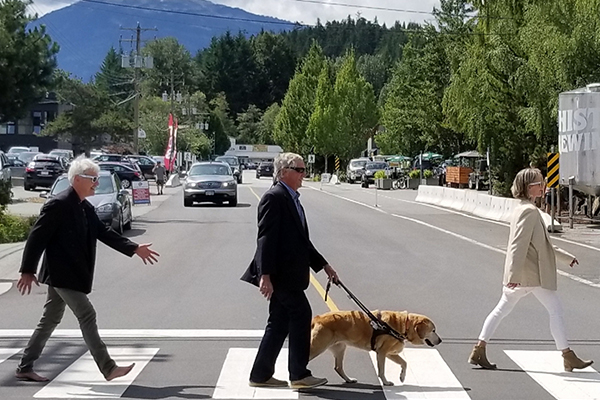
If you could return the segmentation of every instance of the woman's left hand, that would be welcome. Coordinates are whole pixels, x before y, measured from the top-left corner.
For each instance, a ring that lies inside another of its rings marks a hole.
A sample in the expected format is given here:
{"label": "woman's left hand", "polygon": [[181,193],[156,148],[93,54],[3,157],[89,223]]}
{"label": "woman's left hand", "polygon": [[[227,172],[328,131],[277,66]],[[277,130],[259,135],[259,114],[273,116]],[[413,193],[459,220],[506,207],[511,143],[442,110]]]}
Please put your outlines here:
{"label": "woman's left hand", "polygon": [[571,269],[573,267],[574,267],[575,264],[579,264],[578,260],[575,258],[574,257],[570,264]]}

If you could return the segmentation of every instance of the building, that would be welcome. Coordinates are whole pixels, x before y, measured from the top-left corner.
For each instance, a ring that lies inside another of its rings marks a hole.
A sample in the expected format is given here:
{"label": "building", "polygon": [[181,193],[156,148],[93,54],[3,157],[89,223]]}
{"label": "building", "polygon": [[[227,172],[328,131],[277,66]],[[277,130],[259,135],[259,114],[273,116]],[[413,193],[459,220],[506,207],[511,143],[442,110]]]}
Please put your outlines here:
{"label": "building", "polygon": [[272,145],[254,145],[236,144],[235,139],[231,139],[231,146],[225,153],[225,155],[230,155],[237,156],[242,164],[246,164],[250,162],[257,164],[264,161],[273,161],[276,156],[283,152],[283,150],[280,146]]}
{"label": "building", "polygon": [[43,99],[29,108],[24,118],[11,122],[0,124],[0,149],[6,151],[11,147],[16,146],[37,147],[39,151],[46,152],[56,148],[71,148],[67,143],[58,143],[57,139],[50,137],[41,136],[41,132],[47,123],[52,121],[61,113],[73,106],[60,103],[54,92],[47,92]]}

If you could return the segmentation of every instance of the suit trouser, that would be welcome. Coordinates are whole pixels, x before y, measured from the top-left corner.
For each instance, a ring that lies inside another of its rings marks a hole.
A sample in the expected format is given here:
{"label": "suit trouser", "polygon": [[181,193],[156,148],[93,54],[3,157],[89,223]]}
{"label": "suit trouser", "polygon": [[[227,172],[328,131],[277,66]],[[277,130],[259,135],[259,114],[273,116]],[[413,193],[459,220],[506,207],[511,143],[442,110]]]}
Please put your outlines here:
{"label": "suit trouser", "polygon": [[309,359],[312,312],[310,305],[303,291],[279,291],[275,290],[270,300],[268,321],[250,376],[251,382],[265,382],[273,376],[276,360],[287,336],[289,335],[289,354],[288,361],[289,377],[291,381],[300,380],[312,374],[307,368]]}
{"label": "suit trouser", "polygon": [[503,318],[507,316],[514,308],[519,300],[531,293],[540,301],[547,310],[549,316],[551,333],[555,341],[557,349],[562,350],[569,347],[566,335],[563,319],[563,311],[560,299],[556,291],[545,289],[541,287],[523,287],[509,288],[504,285],[502,297],[495,308],[488,316],[485,321],[481,332],[478,339],[487,342],[491,337],[499,325]]}
{"label": "suit trouser", "polygon": [[29,372],[33,370],[33,364],[40,356],[49,338],[62,319],[66,305],[70,308],[78,320],[84,340],[102,374],[107,377],[117,365],[108,353],[106,346],[100,338],[96,321],[96,313],[86,294],[73,290],[48,286],[47,300],[44,306],[43,314],[33,334],[28,343],[16,372]]}

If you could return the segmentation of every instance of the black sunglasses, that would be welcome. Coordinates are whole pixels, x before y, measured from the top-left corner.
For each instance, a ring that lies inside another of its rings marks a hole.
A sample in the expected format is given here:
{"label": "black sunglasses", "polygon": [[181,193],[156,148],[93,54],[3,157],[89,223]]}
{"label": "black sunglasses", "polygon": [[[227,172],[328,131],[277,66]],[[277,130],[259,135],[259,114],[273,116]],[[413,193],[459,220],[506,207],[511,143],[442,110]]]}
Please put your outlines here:
{"label": "black sunglasses", "polygon": [[305,167],[289,167],[286,169],[291,169],[299,173],[305,173],[306,169]]}

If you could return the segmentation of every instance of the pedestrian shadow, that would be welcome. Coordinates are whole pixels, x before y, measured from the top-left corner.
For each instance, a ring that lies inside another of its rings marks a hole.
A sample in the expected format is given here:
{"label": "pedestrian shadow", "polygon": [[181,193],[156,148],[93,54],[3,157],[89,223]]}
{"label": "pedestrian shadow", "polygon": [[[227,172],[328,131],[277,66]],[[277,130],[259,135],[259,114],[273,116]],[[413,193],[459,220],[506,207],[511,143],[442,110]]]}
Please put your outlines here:
{"label": "pedestrian shadow", "polygon": [[337,399],[352,400],[382,400],[382,386],[373,384],[349,383],[351,384],[339,384],[322,386],[314,389],[298,390],[298,392],[302,394],[303,397],[312,397],[322,399],[339,400]]}
{"label": "pedestrian shadow", "polygon": [[151,387],[136,385],[130,385],[121,397],[121,398],[136,399],[142,399],[155,400],[169,398],[192,399],[208,399],[212,397],[206,394],[186,393],[188,391],[195,389],[214,389],[214,386],[200,385],[188,385],[159,387]]}
{"label": "pedestrian shadow", "polygon": [[133,229],[127,230],[122,235],[128,238],[132,237],[136,237],[141,236],[146,233],[146,229],[135,228],[131,228]]}

